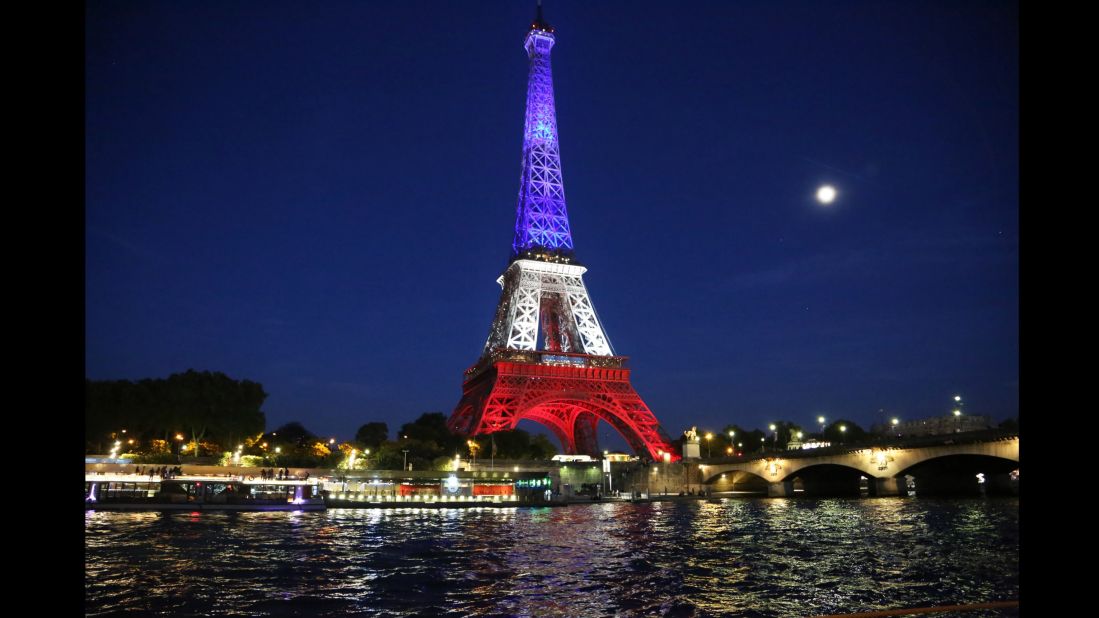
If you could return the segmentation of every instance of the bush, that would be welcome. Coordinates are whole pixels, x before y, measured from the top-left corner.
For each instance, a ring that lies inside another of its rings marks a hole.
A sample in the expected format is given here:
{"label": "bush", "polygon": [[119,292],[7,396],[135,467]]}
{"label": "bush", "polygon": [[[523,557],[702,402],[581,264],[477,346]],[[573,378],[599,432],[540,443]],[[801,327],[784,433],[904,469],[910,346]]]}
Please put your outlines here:
{"label": "bush", "polygon": [[176,455],[169,453],[157,453],[153,454],[149,454],[139,455],[133,458],[133,463],[138,464],[178,464],[179,462]]}
{"label": "bush", "polygon": [[307,454],[282,454],[275,457],[274,460],[276,466],[289,468],[293,467],[302,468],[320,468],[329,467],[326,458],[322,458]]}

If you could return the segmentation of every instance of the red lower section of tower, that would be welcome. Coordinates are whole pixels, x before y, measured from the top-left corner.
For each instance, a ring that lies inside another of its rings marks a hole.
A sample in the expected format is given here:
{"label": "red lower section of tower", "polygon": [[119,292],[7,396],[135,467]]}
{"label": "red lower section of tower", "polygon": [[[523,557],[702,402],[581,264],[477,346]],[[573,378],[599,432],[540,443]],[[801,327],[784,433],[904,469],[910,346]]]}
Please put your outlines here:
{"label": "red lower section of tower", "polygon": [[470,370],[463,385],[463,396],[448,421],[448,427],[456,433],[468,436],[514,429],[520,420],[531,420],[545,425],[559,438],[566,454],[599,455],[595,427],[601,419],[613,426],[623,436],[638,455],[647,455],[656,460],[676,461],[680,459],[658,421],[629,382],[630,370],[619,367],[590,366],[610,358],[573,354],[561,358],[570,361],[557,364],[500,360]]}

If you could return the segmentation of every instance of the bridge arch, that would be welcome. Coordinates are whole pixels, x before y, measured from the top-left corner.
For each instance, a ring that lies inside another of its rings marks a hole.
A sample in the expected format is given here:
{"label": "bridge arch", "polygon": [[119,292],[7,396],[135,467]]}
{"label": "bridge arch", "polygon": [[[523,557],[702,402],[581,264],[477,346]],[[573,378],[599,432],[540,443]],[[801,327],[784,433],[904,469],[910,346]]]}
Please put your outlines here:
{"label": "bridge arch", "polygon": [[702,484],[707,485],[710,491],[717,492],[741,492],[766,493],[768,485],[772,482],[762,476],[751,471],[737,470],[727,470],[729,471],[715,473],[707,478],[703,477]]}
{"label": "bridge arch", "polygon": [[898,477],[903,476],[917,495],[970,495],[991,494],[1010,495],[1018,492],[1019,464],[1017,458],[1005,457],[984,454],[952,453],[924,459],[900,471]]}

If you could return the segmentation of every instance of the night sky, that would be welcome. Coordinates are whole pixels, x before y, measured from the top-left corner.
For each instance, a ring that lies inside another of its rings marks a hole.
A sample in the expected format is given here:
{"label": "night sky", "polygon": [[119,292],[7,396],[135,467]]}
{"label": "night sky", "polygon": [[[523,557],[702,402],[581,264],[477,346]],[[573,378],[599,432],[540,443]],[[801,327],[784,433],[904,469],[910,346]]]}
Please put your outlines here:
{"label": "night sky", "polygon": [[[589,270],[584,279],[616,353],[631,357],[633,384],[673,438],[693,424],[706,429],[792,420],[813,428],[818,414],[868,425],[893,416],[909,419],[948,413],[955,393],[965,397],[967,414],[1016,417],[1019,405],[1018,6],[1013,2],[679,2],[546,0],[545,16],[556,29],[553,69],[564,176],[576,256]],[[427,411],[450,412],[461,396],[461,372],[476,360],[488,334],[513,236],[528,64],[522,44],[535,1],[465,1],[249,2],[88,2],[86,10],[86,377],[96,380],[162,377],[194,367],[264,384],[268,430],[295,419],[318,434],[350,438],[362,422],[386,420],[391,430]],[[818,205],[813,194],[825,182],[840,191],[832,206]],[[612,448],[625,443],[603,423],[599,435]]]}

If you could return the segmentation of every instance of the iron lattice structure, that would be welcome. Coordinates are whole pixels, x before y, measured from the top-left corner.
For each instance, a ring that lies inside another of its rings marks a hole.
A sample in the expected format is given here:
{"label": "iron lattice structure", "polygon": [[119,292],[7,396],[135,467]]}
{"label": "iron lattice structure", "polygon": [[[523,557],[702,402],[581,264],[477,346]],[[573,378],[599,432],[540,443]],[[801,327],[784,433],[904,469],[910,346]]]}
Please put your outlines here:
{"label": "iron lattice structure", "polygon": [[572,256],[573,244],[567,214],[554,101],[550,55],[555,39],[552,30],[539,16],[526,38],[524,46],[530,59],[524,131],[523,161],[512,258],[533,254],[539,250],[561,256]]}
{"label": "iron lattice structure", "polygon": [[665,460],[678,460],[666,433],[630,383],[625,357],[615,355],[581,278],[587,269],[576,263],[566,207],[553,93],[550,52],[556,40],[552,29],[542,18],[540,4],[538,14],[523,43],[530,59],[520,188],[511,262],[498,280],[502,291],[496,314],[479,361],[464,374],[463,395],[447,423],[452,431],[469,436],[511,429],[523,418],[544,424],[558,437],[566,454],[599,454],[596,426],[601,419],[615,428],[638,454]]}

